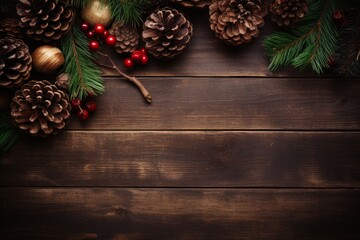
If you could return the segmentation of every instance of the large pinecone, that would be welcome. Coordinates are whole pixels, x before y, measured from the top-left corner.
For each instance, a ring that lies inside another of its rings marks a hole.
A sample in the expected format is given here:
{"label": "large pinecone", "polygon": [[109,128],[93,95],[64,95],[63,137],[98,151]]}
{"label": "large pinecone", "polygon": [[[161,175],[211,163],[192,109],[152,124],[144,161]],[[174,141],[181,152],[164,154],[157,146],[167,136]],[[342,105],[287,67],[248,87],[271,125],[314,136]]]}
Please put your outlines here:
{"label": "large pinecone", "polygon": [[5,18],[0,20],[0,37],[12,36],[14,37],[21,38],[21,28],[19,24],[19,19],[11,18]]}
{"label": "large pinecone", "polygon": [[115,36],[117,40],[117,41],[115,45],[115,49],[119,54],[132,52],[136,50],[139,44],[139,34],[136,28],[124,24],[119,22],[114,22],[112,26],[109,31],[110,34]]}
{"label": "large pinecone", "polygon": [[25,29],[25,33],[30,37],[36,40],[47,42],[53,41],[59,39],[71,29],[72,22],[74,18],[74,9],[69,5],[67,1],[63,0],[38,0],[34,1],[28,0],[21,0],[17,5],[17,14],[21,17],[20,26]]}
{"label": "large pinecone", "polygon": [[21,86],[23,87],[16,92],[11,105],[11,115],[13,118],[15,125],[31,135],[44,137],[50,134],[55,134],[60,130],[64,128],[70,117],[71,106],[69,103],[68,95],[46,80],[42,81],[37,81],[33,80]]}
{"label": "large pinecone", "polygon": [[30,72],[32,68],[32,59],[28,47],[22,40],[11,37],[7,37],[0,40],[0,86],[8,88],[16,87],[20,87],[24,81],[28,80],[30,76]]}
{"label": "large pinecone", "polygon": [[143,39],[145,43],[145,47],[154,57],[162,59],[169,59],[174,57],[183,52],[189,43],[193,32],[193,28],[192,24],[188,21],[182,13],[177,10],[168,8],[158,10],[154,11],[147,19],[144,24],[144,30],[142,34]]}
{"label": "large pinecone", "polygon": [[307,1],[305,0],[275,0],[272,4],[270,10],[272,14],[272,15],[271,19],[275,22],[276,22],[278,26],[283,27],[294,26],[300,19],[304,17],[307,11],[308,7]]}
{"label": "large pinecone", "polygon": [[260,0],[218,0],[211,3],[209,9],[210,19],[210,26],[218,38],[231,45],[238,45],[251,42],[251,41],[260,34],[259,28],[263,26],[265,22],[263,17],[265,16],[267,12],[265,3]]}
{"label": "large pinecone", "polygon": [[172,0],[170,1],[175,2],[181,4],[183,6],[187,7],[204,8],[210,5],[212,1],[213,0]]}

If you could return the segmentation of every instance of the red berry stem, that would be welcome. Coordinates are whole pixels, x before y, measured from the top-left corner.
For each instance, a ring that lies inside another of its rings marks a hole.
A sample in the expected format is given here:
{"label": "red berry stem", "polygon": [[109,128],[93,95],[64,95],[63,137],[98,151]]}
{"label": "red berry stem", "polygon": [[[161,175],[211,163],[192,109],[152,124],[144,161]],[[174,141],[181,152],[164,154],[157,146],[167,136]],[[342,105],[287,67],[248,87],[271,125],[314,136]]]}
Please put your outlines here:
{"label": "red berry stem", "polygon": [[151,95],[141,82],[140,80],[139,80],[135,77],[130,76],[120,70],[114,62],[109,56],[106,48],[105,47],[106,54],[101,52],[98,53],[105,57],[106,57],[112,65],[113,66],[110,66],[97,62],[98,65],[103,67],[116,70],[117,72],[127,80],[131,82],[136,85],[141,92],[145,99],[148,103],[152,103],[152,97]]}

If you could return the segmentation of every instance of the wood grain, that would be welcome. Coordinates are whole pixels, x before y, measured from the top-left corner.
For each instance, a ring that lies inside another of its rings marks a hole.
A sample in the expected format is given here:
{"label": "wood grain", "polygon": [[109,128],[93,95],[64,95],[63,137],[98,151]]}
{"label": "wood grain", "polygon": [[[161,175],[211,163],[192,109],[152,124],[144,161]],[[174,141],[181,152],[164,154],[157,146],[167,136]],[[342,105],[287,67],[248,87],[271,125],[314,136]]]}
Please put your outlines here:
{"label": "wood grain", "polygon": [[37,139],[25,138],[14,147],[0,162],[0,186],[115,186],[120,187],[129,186],[198,187],[360,187],[360,133],[282,132],[90,132],[85,132],[66,132],[59,136],[49,139]]}
{"label": "wood grain", "polygon": [[[186,9],[187,17],[193,22],[194,28],[194,33],[190,45],[180,56],[173,60],[169,61],[162,61],[154,59],[150,59],[150,64],[145,68],[139,68],[131,73],[141,76],[255,76],[259,77],[270,76],[297,76],[317,77],[315,73],[309,70],[303,71],[287,69],[274,73],[269,72],[267,68],[269,61],[265,54],[265,50],[263,46],[263,39],[272,32],[278,30],[268,17],[266,24],[261,30],[261,35],[251,43],[242,45],[237,47],[229,46],[225,44],[215,37],[215,34],[210,30],[208,18],[208,11],[204,10],[194,10]],[[125,56],[121,57],[112,51],[111,57],[117,62],[120,68],[123,68],[122,63]],[[117,76],[118,74],[112,70],[104,69],[103,76]],[[99,61],[106,63],[102,57]]]}
{"label": "wood grain", "polygon": [[2,223],[0,227],[1,234],[0,239],[47,239],[101,239],[109,240],[136,239],[177,239],[202,239],[206,240],[231,239],[340,239],[360,239],[360,230],[357,224],[360,219],[360,212],[358,206],[360,199],[360,192],[356,190],[288,190],[266,189],[215,189],[211,190],[193,189],[182,190],[152,189],[67,189],[60,188],[52,189],[25,188],[27,189],[0,189],[0,206]]}
{"label": "wood grain", "polygon": [[317,130],[360,130],[360,81],[355,79],[350,80],[328,79],[307,79],[271,78],[142,78],[143,82],[148,88],[153,96],[154,103],[150,105],[145,102],[137,89],[130,84],[119,78],[106,78],[106,94],[96,99],[98,103],[98,112],[88,121],[84,123],[74,120],[70,128],[75,129],[110,130],[168,130],[241,129],[253,129],[260,130],[264,129]]}

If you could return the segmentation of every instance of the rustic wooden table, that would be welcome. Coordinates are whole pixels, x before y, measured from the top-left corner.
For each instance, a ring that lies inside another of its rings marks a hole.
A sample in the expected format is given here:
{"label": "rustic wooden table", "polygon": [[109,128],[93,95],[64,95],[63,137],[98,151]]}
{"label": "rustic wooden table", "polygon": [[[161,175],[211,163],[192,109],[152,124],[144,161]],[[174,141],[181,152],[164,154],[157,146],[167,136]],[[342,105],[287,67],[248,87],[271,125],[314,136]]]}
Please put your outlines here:
{"label": "rustic wooden table", "polygon": [[216,39],[209,29],[206,12],[188,11],[195,28],[193,40],[188,50],[176,60],[168,63],[154,61],[146,68],[135,72],[152,93],[155,101],[150,105],[145,103],[136,88],[111,72],[104,72],[107,91],[105,95],[98,98],[98,112],[87,124],[74,120],[68,129],[57,137],[45,139],[22,138],[9,153],[1,157],[0,178],[0,212],[1,216],[0,239],[112,239],[207,239],[360,239],[360,190],[360,79],[341,79],[331,76],[319,78],[308,72],[288,71],[272,74],[267,71],[267,62],[262,45],[262,38],[273,30],[271,24],[265,27],[260,38],[250,44],[235,48],[226,46]]}

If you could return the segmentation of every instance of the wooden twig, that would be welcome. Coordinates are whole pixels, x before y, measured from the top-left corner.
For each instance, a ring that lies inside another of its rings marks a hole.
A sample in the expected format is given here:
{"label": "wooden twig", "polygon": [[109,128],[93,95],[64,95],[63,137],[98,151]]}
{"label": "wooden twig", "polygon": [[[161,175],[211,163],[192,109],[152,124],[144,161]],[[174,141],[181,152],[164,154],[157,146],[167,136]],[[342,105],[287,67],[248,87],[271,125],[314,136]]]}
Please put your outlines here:
{"label": "wooden twig", "polygon": [[109,62],[110,62],[112,66],[111,66],[97,62],[98,65],[103,67],[115,70],[119,74],[125,78],[127,80],[132,83],[136,85],[141,92],[145,99],[148,103],[152,103],[152,97],[148,90],[147,90],[141,82],[141,81],[136,78],[137,77],[130,76],[119,69],[114,62],[109,56],[110,55],[101,52],[97,52],[101,55],[107,58]]}

